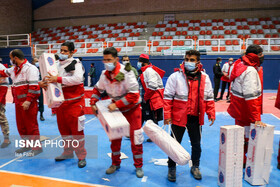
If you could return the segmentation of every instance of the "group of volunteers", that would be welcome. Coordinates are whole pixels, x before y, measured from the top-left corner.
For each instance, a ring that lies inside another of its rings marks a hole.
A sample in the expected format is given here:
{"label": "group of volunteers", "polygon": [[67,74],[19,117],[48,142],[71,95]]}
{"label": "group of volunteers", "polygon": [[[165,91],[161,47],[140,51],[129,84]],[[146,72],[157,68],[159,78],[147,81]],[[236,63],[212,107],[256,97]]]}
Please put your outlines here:
{"label": "group of volunteers", "polygon": [[[101,74],[99,79],[94,86],[90,103],[95,116],[97,112],[96,103],[104,92],[113,101],[107,108],[111,111],[119,109],[130,124],[130,138],[136,175],[139,179],[144,176],[143,167],[143,144],[133,140],[139,137],[134,135],[139,133],[144,122],[150,119],[156,123],[164,119],[164,125],[171,125],[172,132],[171,136],[175,136],[177,141],[181,143],[185,130],[187,129],[191,144],[191,154],[192,166],[190,171],[194,178],[198,180],[202,179],[200,170],[201,144],[201,136],[205,112],[212,127],[215,120],[215,109],[214,94],[209,76],[203,70],[199,51],[193,50],[186,51],[183,62],[169,77],[164,88],[162,78],[165,72],[151,63],[147,54],[141,54],[137,62],[138,71],[131,65],[129,57],[124,55],[121,63],[117,51],[113,46],[103,50],[103,62],[105,69]],[[37,101],[40,94],[40,87],[46,89],[49,83],[61,83],[65,101],[57,110],[57,120],[58,128],[63,139],[69,141],[77,139],[80,143],[78,147],[65,146],[62,155],[56,157],[55,162],[73,158],[75,152],[78,158],[78,168],[86,167],[86,155],[84,135],[84,131],[78,131],[78,120],[84,113],[85,102],[84,93],[84,69],[80,60],[73,57],[75,48],[73,42],[66,42],[61,45],[58,66],[59,75],[48,75],[39,82],[39,72],[37,68],[26,60],[21,50],[15,49],[10,52],[10,57],[13,67],[8,69],[0,66],[0,79],[4,81],[0,85],[0,117],[5,116],[5,97],[7,90],[6,77],[10,77],[13,81],[12,92],[15,104],[17,127],[22,139],[28,138],[36,139],[40,138],[37,119],[38,106]],[[231,58],[231,68],[226,76],[230,82],[231,102],[227,111],[235,120],[235,124],[245,127],[244,164],[247,150],[249,128],[251,123],[265,127],[266,125],[261,120],[262,109],[263,73],[261,65],[263,61],[263,49],[257,45],[249,45],[244,56],[234,62]],[[105,173],[110,175],[120,168],[121,160],[121,139],[111,140],[112,163]],[[169,157],[168,162],[168,181],[176,182],[176,163]],[[42,152],[42,148],[39,146],[31,148],[27,147],[16,150],[17,154],[31,150],[34,156]],[[2,123],[6,118],[0,119],[6,145],[9,141],[9,131],[6,123]]]}

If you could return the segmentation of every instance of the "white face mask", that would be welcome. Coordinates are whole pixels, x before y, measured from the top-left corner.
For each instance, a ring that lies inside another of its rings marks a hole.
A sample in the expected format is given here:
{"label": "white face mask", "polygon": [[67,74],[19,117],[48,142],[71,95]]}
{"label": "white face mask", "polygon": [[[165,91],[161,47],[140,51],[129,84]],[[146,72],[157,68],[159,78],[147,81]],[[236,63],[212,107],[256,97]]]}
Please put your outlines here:
{"label": "white face mask", "polygon": [[122,61],[123,65],[125,65],[131,62],[129,61]]}
{"label": "white face mask", "polygon": [[229,64],[232,64],[233,62],[234,61],[229,61]]}
{"label": "white face mask", "polygon": [[65,55],[60,53],[59,55],[59,59],[63,61],[67,59],[68,59],[68,55]]}
{"label": "white face mask", "polygon": [[113,62],[111,63],[104,63],[105,69],[109,71],[113,71],[115,68],[115,66]]}

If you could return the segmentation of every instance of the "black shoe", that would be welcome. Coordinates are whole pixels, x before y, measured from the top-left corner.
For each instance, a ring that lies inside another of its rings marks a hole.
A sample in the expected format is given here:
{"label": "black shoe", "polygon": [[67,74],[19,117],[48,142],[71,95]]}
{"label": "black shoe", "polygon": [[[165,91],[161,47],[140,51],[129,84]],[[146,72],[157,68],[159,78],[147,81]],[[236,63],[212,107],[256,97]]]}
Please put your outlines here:
{"label": "black shoe", "polygon": [[5,142],[5,141],[1,144],[1,148],[5,148],[12,143],[8,140],[8,142]]}
{"label": "black shoe", "polygon": [[153,141],[149,138],[148,140],[147,138],[147,142],[151,142]]}
{"label": "black shoe", "polygon": [[232,101],[228,100],[227,99],[226,103],[230,103]]}
{"label": "black shoe", "polygon": [[31,150],[31,151],[28,155],[29,157],[33,157],[43,152],[43,149],[40,149],[36,150]]}
{"label": "black shoe", "polygon": [[81,168],[85,167],[86,165],[86,160],[84,158],[83,160],[79,160],[78,163],[78,167]]}
{"label": "black shoe", "polygon": [[176,167],[171,167],[169,168],[168,169],[168,180],[171,182],[175,182],[176,180]]}
{"label": "black shoe", "polygon": [[74,156],[73,154],[69,155],[63,155],[63,154],[55,158],[55,161],[59,162],[57,161],[62,161],[67,159],[71,159],[75,157]]}
{"label": "black shoe", "polygon": [[43,114],[40,115],[40,120],[43,121],[45,121],[45,117],[44,119]]}
{"label": "black shoe", "polygon": [[27,148],[25,147],[23,148],[18,149],[14,152],[17,153],[21,153],[26,152],[31,150],[31,148]]}
{"label": "black shoe", "polygon": [[220,100],[223,100],[221,97],[216,99],[219,101]]}
{"label": "black shoe", "polygon": [[215,99],[214,98],[214,102],[217,102],[219,100]]}
{"label": "black shoe", "polygon": [[280,169],[280,164],[278,162],[277,168]]}
{"label": "black shoe", "polygon": [[226,97],[227,100],[229,100],[229,97]]}
{"label": "black shoe", "polygon": [[119,166],[112,165],[106,170],[106,174],[112,174],[113,173],[121,167]]}
{"label": "black shoe", "polygon": [[202,178],[200,171],[198,166],[192,166],[191,169],[191,173],[196,180],[201,180]]}

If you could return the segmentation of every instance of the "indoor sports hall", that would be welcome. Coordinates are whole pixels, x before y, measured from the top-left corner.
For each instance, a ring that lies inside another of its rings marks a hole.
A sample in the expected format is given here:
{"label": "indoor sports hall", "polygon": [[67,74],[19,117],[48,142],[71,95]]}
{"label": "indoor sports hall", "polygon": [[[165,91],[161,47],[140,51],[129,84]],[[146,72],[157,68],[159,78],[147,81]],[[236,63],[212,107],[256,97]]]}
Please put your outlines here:
{"label": "indoor sports hall", "polygon": [[[179,71],[180,65],[184,64],[186,51],[195,50],[200,52],[200,62],[203,66],[203,71],[208,74],[213,90],[215,83],[213,69],[216,65],[217,59],[221,58],[221,67],[228,62],[231,57],[235,61],[239,61],[251,44],[261,46],[264,59],[261,65],[263,69],[262,100],[262,109],[261,122],[274,126],[273,136],[264,138],[272,138],[271,147],[267,147],[260,153],[265,159],[259,161],[270,170],[262,170],[266,184],[257,186],[276,187],[280,185],[279,151],[280,143],[280,109],[276,107],[280,97],[280,2],[276,0],[264,1],[256,1],[252,0],[244,1],[215,0],[210,2],[206,1],[175,0],[171,1],[163,0],[44,0],[10,0],[0,2],[0,61],[7,69],[16,66],[11,58],[11,50],[20,49],[23,53],[25,58],[31,63],[36,57],[41,64],[42,55],[47,53],[53,56],[60,53],[65,42],[73,42],[75,46],[73,54],[74,59],[80,58],[84,72],[83,79],[85,104],[83,111],[85,115],[84,126],[84,146],[87,152],[86,166],[82,168],[77,167],[78,157],[56,162],[54,158],[63,153],[63,147],[57,143],[62,139],[58,126],[57,114],[48,106],[49,102],[46,91],[43,91],[43,104],[44,110],[41,117],[39,110],[37,118],[41,144],[43,152],[33,157],[28,156],[29,151],[22,154],[14,153],[17,149],[23,146],[17,124],[20,119],[16,115],[15,94],[12,87],[17,87],[9,77],[8,88],[6,96],[5,113],[9,126],[9,136],[10,144],[4,148],[0,148],[0,187],[32,187],[59,186],[67,187],[82,186],[147,186],[151,187],[174,186],[231,186],[222,183],[234,180],[221,173],[219,168],[221,153],[219,148],[224,140],[221,135],[220,127],[230,125],[235,125],[235,119],[228,113],[228,109],[232,102],[227,86],[222,97],[218,98],[221,94],[223,81],[219,82],[218,95],[214,102],[216,118],[212,127],[205,113],[204,124],[201,128],[201,154],[199,168],[202,176],[202,180],[195,180],[191,173],[192,161],[185,165],[177,165],[176,182],[168,181],[168,156],[156,143],[147,141],[150,137],[144,132],[143,151],[143,177],[139,178],[135,175],[134,158],[131,148],[131,138],[123,135],[121,145],[121,167],[112,174],[106,174],[106,169],[112,164],[111,155],[111,142],[99,118],[94,115],[91,108],[91,101],[94,89],[90,75],[92,64],[94,64],[96,84],[105,69],[103,51],[107,48],[113,47],[117,50],[120,64],[123,56],[128,55],[131,66],[137,69],[141,53],[148,55],[151,64],[165,71],[162,81],[165,88],[169,76],[175,72]],[[191,155],[192,147],[187,131],[183,137],[181,144],[186,151]],[[253,185],[244,178],[251,173],[246,166],[242,171],[242,186],[248,187]],[[164,120],[160,120],[157,125],[170,134],[170,125],[164,125]],[[0,145],[4,139],[4,134],[0,132]],[[228,173],[236,171],[232,168],[228,168]],[[3,79],[0,70],[0,87]],[[232,186],[239,186],[234,181]],[[251,130],[249,136],[253,136]],[[70,116],[66,115],[65,120]]]}

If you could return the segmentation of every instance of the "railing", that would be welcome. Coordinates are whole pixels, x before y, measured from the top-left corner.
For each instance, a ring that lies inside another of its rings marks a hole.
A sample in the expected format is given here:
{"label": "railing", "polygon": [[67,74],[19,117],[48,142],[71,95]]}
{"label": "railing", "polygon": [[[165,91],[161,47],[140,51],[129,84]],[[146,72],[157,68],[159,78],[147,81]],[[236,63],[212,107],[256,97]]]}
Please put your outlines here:
{"label": "railing", "polygon": [[[147,40],[114,41],[104,42],[75,42],[75,55],[94,55],[98,56],[102,55],[103,50],[107,47],[115,47],[120,54],[131,54],[135,55],[143,53],[148,53],[154,55],[184,55],[186,50],[194,49],[204,51],[208,54],[221,53],[233,54],[234,53],[240,54],[244,50],[251,44],[257,44],[264,48],[264,52],[275,54],[273,53],[280,53],[280,38],[249,38],[245,41],[238,38],[228,38],[226,39],[200,39],[196,40],[188,39],[173,39],[153,40],[148,42]],[[34,50],[36,56],[40,56],[43,52],[54,53],[59,53],[61,43],[53,43],[51,44],[36,44]]]}
{"label": "railing", "polygon": [[31,40],[30,34],[15,34],[13,35],[0,35],[0,47],[23,47],[30,46],[31,42],[30,40]]}
{"label": "railing", "polygon": [[[264,52],[273,53],[280,53],[280,38],[248,38],[246,41],[246,49],[249,45],[254,44],[256,44],[261,46],[262,47]],[[271,50],[274,48],[276,50]]]}
{"label": "railing", "polygon": [[243,42],[241,39],[237,38],[237,39],[230,38],[228,39],[199,39],[197,42],[197,49],[201,51],[202,50],[207,50],[205,51],[209,54],[214,53],[231,53],[229,52],[236,53],[241,53]]}

